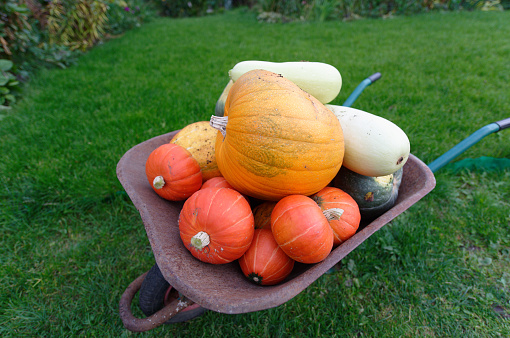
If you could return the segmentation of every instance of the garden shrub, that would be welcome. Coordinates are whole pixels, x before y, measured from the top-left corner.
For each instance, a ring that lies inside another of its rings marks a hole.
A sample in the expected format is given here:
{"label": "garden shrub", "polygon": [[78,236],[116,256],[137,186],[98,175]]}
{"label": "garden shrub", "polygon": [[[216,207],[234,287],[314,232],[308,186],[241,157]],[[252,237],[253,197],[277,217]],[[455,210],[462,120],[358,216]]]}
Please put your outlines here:
{"label": "garden shrub", "polygon": [[9,71],[12,69],[13,65],[12,61],[3,59],[0,59],[0,109],[5,109],[8,105],[13,103],[16,101],[15,92],[17,91],[19,82],[14,75]]}
{"label": "garden shrub", "polygon": [[[161,15],[171,17],[185,17],[200,16],[208,14],[216,13],[219,9],[224,8],[227,1],[229,0],[153,0],[155,4],[159,9]],[[232,4],[232,1],[228,2]]]}
{"label": "garden shrub", "polygon": [[17,52],[25,52],[30,44],[31,36],[30,37],[31,26],[29,22],[30,12],[26,5],[20,5],[16,0],[7,0],[0,3],[0,56],[5,55],[9,56]]}
{"label": "garden shrub", "polygon": [[[284,17],[283,21],[297,20],[318,21],[346,19],[361,17],[368,17],[372,18],[383,17],[387,17],[393,15],[407,15],[436,10],[473,10],[477,9],[486,10],[496,9],[500,10],[507,7],[510,0],[426,0],[422,1],[410,0],[257,0],[253,8],[264,15],[259,15],[259,19],[266,21],[274,21],[275,16],[266,13],[277,13]],[[270,17],[272,20],[265,19]]]}
{"label": "garden shrub", "polygon": [[108,7],[106,3],[100,0],[53,0],[48,5],[48,19],[47,23],[50,39],[50,43],[60,44],[68,47],[72,50],[80,50],[84,51],[92,46],[104,36],[107,19],[107,14]]}
{"label": "garden shrub", "polygon": [[117,35],[139,26],[157,16],[157,11],[155,6],[151,1],[137,0],[126,0],[124,1],[115,1],[109,5],[109,8],[107,12],[107,34]]}
{"label": "garden shrub", "polygon": [[500,10],[510,8],[510,0],[320,0],[1,0],[0,5],[0,66],[0,83],[5,82],[0,88],[0,105],[5,106],[15,102],[20,82],[24,82],[37,68],[54,66],[65,68],[74,63],[80,54],[104,39],[124,32],[138,26],[156,16],[183,17],[198,16],[221,12],[224,8],[247,7],[260,13],[259,20],[270,22],[285,22],[295,20],[324,21],[329,20],[350,19],[360,17],[381,17],[435,10],[457,10],[461,9]]}
{"label": "garden shrub", "polygon": [[[0,97],[1,105],[5,106],[14,103],[19,91],[14,91],[14,82],[19,90],[19,82],[24,82],[38,69],[42,67],[55,67],[65,68],[76,62],[81,53],[110,35],[118,35],[125,31],[140,25],[144,22],[157,15],[153,3],[148,0],[1,0],[0,5],[0,59],[12,64],[8,72],[2,68],[0,75],[14,76],[16,81],[0,87]],[[7,63],[1,63],[5,69]]]}

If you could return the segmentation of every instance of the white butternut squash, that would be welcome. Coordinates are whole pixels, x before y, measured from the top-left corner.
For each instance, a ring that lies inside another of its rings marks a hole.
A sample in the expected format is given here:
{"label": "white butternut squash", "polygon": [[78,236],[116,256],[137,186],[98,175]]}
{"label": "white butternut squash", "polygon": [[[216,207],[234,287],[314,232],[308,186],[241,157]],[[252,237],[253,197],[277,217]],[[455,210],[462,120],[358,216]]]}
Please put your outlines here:
{"label": "white butternut squash", "polygon": [[392,122],[382,117],[360,110],[348,107],[332,105],[326,105],[335,115],[340,122],[343,131],[345,146],[345,150],[343,162],[343,166],[359,174],[372,177],[389,175],[394,173],[400,169],[406,162],[409,156],[410,150],[410,143],[407,135],[402,129]]}
{"label": "white butternut squash", "polygon": [[273,72],[281,75],[294,83],[303,90],[316,98],[323,104],[328,103],[335,99],[338,95],[341,89],[342,83],[342,78],[340,72],[333,66],[325,63],[317,62],[307,62],[303,61],[293,62],[280,62],[282,63],[263,61],[243,61],[236,64],[229,72],[230,79],[235,82],[240,76],[249,71],[257,69],[261,69]]}

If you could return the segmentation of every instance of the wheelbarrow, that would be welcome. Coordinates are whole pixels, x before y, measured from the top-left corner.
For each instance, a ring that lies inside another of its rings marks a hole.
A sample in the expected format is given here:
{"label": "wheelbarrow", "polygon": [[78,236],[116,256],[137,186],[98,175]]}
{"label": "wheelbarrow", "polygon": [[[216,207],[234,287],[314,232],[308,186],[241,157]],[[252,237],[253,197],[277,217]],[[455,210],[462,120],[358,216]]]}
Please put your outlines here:
{"label": "wheelbarrow", "polygon": [[[227,314],[237,314],[259,311],[276,307],[290,300],[330,270],[346,256],[378,230],[416,203],[433,189],[436,183],[433,172],[438,170],[488,134],[510,127],[510,118],[486,126],[467,138],[428,166],[412,153],[405,165],[397,200],[392,208],[368,224],[362,226],[356,234],[333,250],[324,261],[314,264],[306,264],[296,263],[292,272],[281,284],[270,286],[257,285],[245,278],[237,262],[220,265],[207,264],[195,259],[183,245],[179,235],[178,218],[183,202],[171,202],[163,199],[154,193],[145,176],[145,163],[150,153],[159,146],[170,141],[178,130],[152,138],[135,146],[126,152],[117,165],[117,177],[141,216],[156,262],[152,269],[138,277],[127,287],[120,300],[119,307],[120,316],[124,325],[128,330],[136,332],[148,331],[165,323],[188,320],[202,313],[205,309]],[[132,300],[139,291],[148,275],[160,285],[151,285],[162,298],[154,313],[145,318],[136,318],[131,311]],[[381,77],[379,72],[362,81],[343,105],[350,106],[361,92],[369,85]]]}

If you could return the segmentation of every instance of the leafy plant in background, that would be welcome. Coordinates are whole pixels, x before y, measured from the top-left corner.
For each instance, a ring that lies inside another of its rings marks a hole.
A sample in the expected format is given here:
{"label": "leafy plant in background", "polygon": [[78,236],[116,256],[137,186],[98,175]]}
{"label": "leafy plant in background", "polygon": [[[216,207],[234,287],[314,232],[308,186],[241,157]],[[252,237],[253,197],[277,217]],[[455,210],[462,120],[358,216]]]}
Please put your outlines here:
{"label": "leafy plant in background", "polygon": [[161,15],[165,16],[174,17],[182,17],[201,16],[206,14],[213,13],[220,8],[225,6],[225,0],[154,0],[154,2],[159,9]]}
{"label": "leafy plant in background", "polygon": [[16,100],[14,92],[17,88],[20,82],[17,80],[15,75],[10,72],[13,67],[13,62],[9,60],[0,59],[0,109],[6,109],[8,105],[15,103]]}
{"label": "leafy plant in background", "polygon": [[43,6],[37,2],[24,0],[32,6],[19,5],[14,1],[10,0],[0,5],[0,58],[9,59],[16,65],[16,76],[20,79],[27,79],[29,73],[33,72],[40,67],[56,66],[64,68],[73,63],[76,59],[76,53],[72,53],[66,46],[53,44],[49,43],[48,33],[45,29],[46,19],[46,14]]}
{"label": "leafy plant in background", "polygon": [[100,0],[53,0],[48,5],[48,29],[50,36],[50,43],[60,44],[68,47],[72,50],[80,50],[85,51],[92,46],[104,36],[107,20],[107,13],[108,7],[106,3]]}
{"label": "leafy plant in background", "polygon": [[311,2],[310,6],[307,6],[308,18],[317,21],[325,21],[332,18],[334,13],[339,11],[337,9],[340,1],[336,0],[316,0]]}
{"label": "leafy plant in background", "polygon": [[108,21],[107,28],[107,33],[110,34],[117,35],[136,27],[140,26],[144,23],[149,21],[157,15],[156,7],[152,2],[141,0],[117,0],[109,4],[107,14]]}
{"label": "leafy plant in background", "polygon": [[[261,0],[258,4],[261,11],[266,12],[276,12],[288,17],[300,17],[302,13],[303,9],[307,2],[308,1],[296,0],[283,1],[279,0]],[[308,2],[314,2],[309,0]]]}
{"label": "leafy plant in background", "polygon": [[29,23],[29,18],[30,12],[26,5],[20,5],[16,0],[8,0],[0,2],[0,56],[5,58],[12,55],[16,52],[25,52],[30,42],[30,36],[31,26]]}
{"label": "leafy plant in background", "polygon": [[[361,17],[387,17],[393,15],[406,15],[435,10],[502,10],[509,7],[510,0],[426,0],[422,1],[410,0],[257,0],[253,9],[265,14],[262,18],[273,18],[275,13],[284,17],[286,19],[278,21],[290,21],[294,19],[313,21],[322,21],[334,19],[347,19]],[[279,20],[263,20],[269,22],[276,22]]]}

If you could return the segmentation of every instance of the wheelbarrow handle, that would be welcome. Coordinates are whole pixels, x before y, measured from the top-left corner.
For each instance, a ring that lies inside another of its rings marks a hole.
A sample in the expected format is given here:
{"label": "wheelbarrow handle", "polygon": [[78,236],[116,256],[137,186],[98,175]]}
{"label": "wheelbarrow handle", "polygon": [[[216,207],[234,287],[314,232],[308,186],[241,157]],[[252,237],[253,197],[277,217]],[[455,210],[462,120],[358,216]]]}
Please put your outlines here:
{"label": "wheelbarrow handle", "polygon": [[498,126],[499,124],[500,130],[505,129],[510,127],[510,118],[507,118],[500,121],[496,122],[495,122]]}
{"label": "wheelbarrow handle", "polygon": [[368,77],[368,78],[371,82],[372,83],[380,79],[382,75],[380,74],[382,73],[379,72],[375,73]]}
{"label": "wheelbarrow handle", "polygon": [[133,281],[127,288],[121,297],[119,305],[119,310],[120,316],[125,327],[127,329],[134,332],[142,332],[150,330],[163,324],[187,307],[194,304],[194,302],[186,298],[175,300],[163,308],[152,315],[143,319],[137,318],[132,314],[131,307],[132,300],[141,287],[143,281],[148,272],[146,272]]}
{"label": "wheelbarrow handle", "polygon": [[374,82],[380,79],[381,77],[381,73],[377,72],[368,77],[361,82],[355,89],[342,105],[342,106],[346,107],[350,107],[363,91],[363,90]]}
{"label": "wheelbarrow handle", "polygon": [[479,129],[456,145],[444,154],[432,162],[428,165],[432,172],[436,172],[437,171],[446,165],[465,151],[472,146],[488,135],[510,127],[510,118],[508,118],[503,120],[496,122],[491,123]]}

